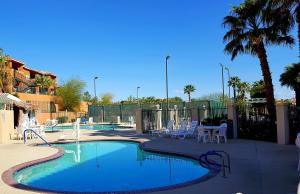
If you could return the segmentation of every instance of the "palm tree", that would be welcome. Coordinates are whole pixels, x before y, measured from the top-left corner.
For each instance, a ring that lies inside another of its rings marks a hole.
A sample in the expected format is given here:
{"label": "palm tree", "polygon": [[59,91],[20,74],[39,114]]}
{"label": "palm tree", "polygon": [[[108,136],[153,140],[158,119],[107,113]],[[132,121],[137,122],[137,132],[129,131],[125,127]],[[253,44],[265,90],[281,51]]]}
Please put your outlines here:
{"label": "palm tree", "polygon": [[276,117],[275,110],[275,104],[273,84],[266,51],[265,46],[272,45],[290,45],[294,43],[293,38],[287,34],[290,28],[292,22],[289,17],[283,17],[289,14],[282,9],[272,7],[268,0],[247,0],[239,6],[233,8],[231,14],[224,18],[223,25],[228,28],[228,32],[224,36],[223,40],[227,43],[224,49],[226,53],[230,54],[232,61],[239,54],[250,54],[258,57],[259,59],[263,77],[266,87],[267,108],[271,119],[274,123]]}
{"label": "palm tree", "polygon": [[228,82],[228,86],[231,86],[233,88],[234,94],[234,100],[236,100],[236,96],[237,88],[238,86],[241,82],[240,78],[236,76],[230,77],[230,80]]}
{"label": "palm tree", "polygon": [[35,78],[36,82],[36,84],[40,86],[42,90],[43,93],[44,91],[44,89],[47,88],[52,85],[52,81],[50,77],[48,76],[41,75],[37,75]]}
{"label": "palm tree", "polygon": [[257,80],[259,81],[255,81],[251,86],[250,93],[251,98],[266,98],[265,87],[264,81],[262,80]]}
{"label": "palm tree", "polygon": [[246,93],[249,92],[250,88],[250,86],[248,82],[240,82],[237,87],[238,89],[238,98],[240,101],[244,101],[246,97]]}
{"label": "palm tree", "polygon": [[191,103],[191,93],[195,91],[196,90],[194,86],[192,85],[186,85],[184,88],[184,94],[188,94],[189,103],[190,101]]}
{"label": "palm tree", "polygon": [[[272,0],[271,2],[273,3],[274,7],[275,7],[279,8],[283,10],[283,12],[286,12],[286,9],[288,9],[290,14],[286,16],[289,18],[293,18],[293,21],[295,21],[297,24],[297,28],[298,44],[299,54],[298,56],[300,60],[300,1],[298,0]],[[288,24],[290,24],[290,28],[292,28],[295,22],[292,22]]]}
{"label": "palm tree", "polygon": [[300,107],[300,63],[295,63],[297,64],[293,64],[286,67],[284,72],[280,75],[280,81],[282,86],[286,86],[294,90],[295,91],[296,101],[296,106],[299,107]]}

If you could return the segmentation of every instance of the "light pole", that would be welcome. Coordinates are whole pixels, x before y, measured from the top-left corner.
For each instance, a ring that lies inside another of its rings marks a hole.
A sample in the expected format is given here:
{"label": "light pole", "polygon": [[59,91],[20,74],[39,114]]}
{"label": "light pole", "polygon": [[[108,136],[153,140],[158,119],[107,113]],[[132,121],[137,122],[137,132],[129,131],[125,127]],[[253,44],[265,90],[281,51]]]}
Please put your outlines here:
{"label": "light pole", "polygon": [[165,71],[166,75],[166,96],[167,106],[166,111],[167,109],[167,115],[168,113],[169,106],[168,91],[168,61],[170,58],[170,57],[168,54],[166,57],[166,68],[165,66],[166,70],[166,73]]}
{"label": "light pole", "polygon": [[[228,76],[228,81],[230,81],[231,75],[230,77],[230,72],[229,68],[225,67],[226,72],[227,70]],[[229,96],[229,100],[231,96],[230,86],[228,83],[228,90],[229,94],[228,92]]]}
{"label": "light pole", "polygon": [[138,85],[137,90],[137,102],[139,106],[139,91],[140,87]]}
{"label": "light pole", "polygon": [[220,63],[220,64],[222,71],[222,95],[223,103],[225,98],[224,89],[224,68],[223,64]]}
{"label": "light pole", "polygon": [[97,76],[95,76],[94,79],[94,96],[96,100],[96,79],[100,78]]}

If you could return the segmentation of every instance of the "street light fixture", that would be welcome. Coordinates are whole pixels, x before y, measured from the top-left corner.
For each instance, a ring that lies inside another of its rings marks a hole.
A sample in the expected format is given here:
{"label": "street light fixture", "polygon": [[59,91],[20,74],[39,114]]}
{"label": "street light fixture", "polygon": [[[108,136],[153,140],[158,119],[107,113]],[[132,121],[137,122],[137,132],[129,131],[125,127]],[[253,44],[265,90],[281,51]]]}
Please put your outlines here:
{"label": "street light fixture", "polygon": [[94,94],[96,100],[96,79],[100,78],[97,76],[95,76],[94,79]]}
{"label": "street light fixture", "polygon": [[[227,70],[228,76],[228,81],[230,81],[231,75],[230,77],[230,72],[229,68],[225,67],[226,72]],[[229,94],[228,92],[229,96],[229,100],[231,96],[230,86],[228,83],[228,90]]]}
{"label": "street light fixture", "polygon": [[139,106],[139,91],[140,87],[138,85],[137,90],[137,102]]}
{"label": "street light fixture", "polygon": [[166,68],[165,66],[166,70],[166,73],[165,71],[166,75],[166,94],[167,106],[166,110],[167,108],[167,113],[169,108],[169,104],[168,89],[168,61],[170,58],[170,57],[168,54],[165,59],[166,61]]}
{"label": "street light fixture", "polygon": [[224,88],[224,65],[220,63],[220,64],[222,71],[222,95],[223,103],[225,99]]}

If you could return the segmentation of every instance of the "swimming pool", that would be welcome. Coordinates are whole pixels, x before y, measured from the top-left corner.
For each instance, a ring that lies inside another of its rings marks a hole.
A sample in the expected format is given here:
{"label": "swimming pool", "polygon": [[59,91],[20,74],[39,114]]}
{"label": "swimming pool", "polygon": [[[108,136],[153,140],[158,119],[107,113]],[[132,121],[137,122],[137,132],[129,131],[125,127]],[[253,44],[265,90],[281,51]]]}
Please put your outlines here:
{"label": "swimming pool", "polygon": [[55,192],[107,192],[130,191],[156,189],[184,183],[198,179],[208,174],[209,170],[200,166],[198,161],[189,158],[143,151],[136,142],[120,141],[99,141],[95,142],[89,142],[60,144],[54,145],[64,149],[65,153],[62,157],[45,163],[35,165],[24,169],[15,173],[13,178],[19,183],[38,190],[40,189]]}
{"label": "swimming pool", "polygon": [[[80,125],[80,129],[91,130],[118,130],[132,128],[130,127],[126,127],[115,124],[94,124],[92,125]],[[46,128],[45,131],[55,131],[68,130],[73,129],[73,125],[59,125],[53,128]]]}

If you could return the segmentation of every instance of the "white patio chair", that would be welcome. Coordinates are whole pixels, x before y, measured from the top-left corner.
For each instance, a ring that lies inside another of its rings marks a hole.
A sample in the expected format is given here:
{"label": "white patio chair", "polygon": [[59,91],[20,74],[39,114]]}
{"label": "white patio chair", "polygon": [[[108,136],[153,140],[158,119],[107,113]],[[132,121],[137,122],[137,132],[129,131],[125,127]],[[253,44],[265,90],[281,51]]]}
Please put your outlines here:
{"label": "white patio chair", "polygon": [[217,143],[220,143],[222,138],[223,138],[225,143],[227,143],[227,125],[228,124],[225,123],[221,124],[218,132],[218,133],[213,136],[216,138]]}
{"label": "white patio chair", "polygon": [[197,141],[200,142],[201,142],[201,139],[203,143],[207,143],[208,142],[210,137],[209,138],[209,133],[204,129],[202,125],[198,126],[198,134]]}

